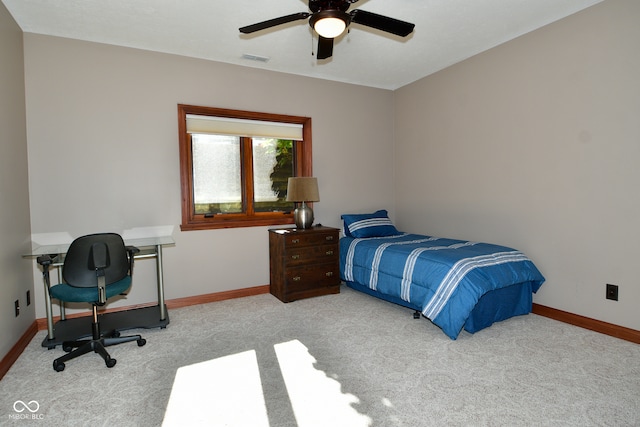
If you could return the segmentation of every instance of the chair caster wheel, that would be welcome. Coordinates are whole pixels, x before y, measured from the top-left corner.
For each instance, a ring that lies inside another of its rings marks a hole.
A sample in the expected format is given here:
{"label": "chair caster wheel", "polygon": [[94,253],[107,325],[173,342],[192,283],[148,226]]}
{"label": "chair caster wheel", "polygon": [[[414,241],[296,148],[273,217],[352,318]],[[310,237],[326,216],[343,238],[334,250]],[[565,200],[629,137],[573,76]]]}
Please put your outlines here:
{"label": "chair caster wheel", "polygon": [[117,360],[113,358],[110,358],[106,360],[105,363],[108,368],[111,368],[115,366],[117,361]]}
{"label": "chair caster wheel", "polygon": [[65,368],[65,364],[62,362],[54,361],[53,364],[53,369],[58,372],[62,372]]}
{"label": "chair caster wheel", "polygon": [[63,350],[68,353],[69,351],[70,353],[73,349],[73,347],[69,345],[64,345],[63,343]]}
{"label": "chair caster wheel", "polygon": [[137,340],[137,343],[139,347],[144,346],[146,343],[146,339],[142,338],[141,338]]}

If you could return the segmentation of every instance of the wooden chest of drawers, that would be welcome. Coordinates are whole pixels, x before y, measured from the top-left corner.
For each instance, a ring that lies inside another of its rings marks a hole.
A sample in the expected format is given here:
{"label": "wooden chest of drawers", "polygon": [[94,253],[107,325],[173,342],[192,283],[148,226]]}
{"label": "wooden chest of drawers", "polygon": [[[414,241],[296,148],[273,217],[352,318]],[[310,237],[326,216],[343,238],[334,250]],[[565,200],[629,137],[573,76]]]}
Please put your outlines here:
{"label": "wooden chest of drawers", "polygon": [[316,226],[309,229],[282,228],[269,230],[270,266],[270,292],[285,303],[298,299],[335,293],[339,293],[340,286],[338,229],[320,226]]}

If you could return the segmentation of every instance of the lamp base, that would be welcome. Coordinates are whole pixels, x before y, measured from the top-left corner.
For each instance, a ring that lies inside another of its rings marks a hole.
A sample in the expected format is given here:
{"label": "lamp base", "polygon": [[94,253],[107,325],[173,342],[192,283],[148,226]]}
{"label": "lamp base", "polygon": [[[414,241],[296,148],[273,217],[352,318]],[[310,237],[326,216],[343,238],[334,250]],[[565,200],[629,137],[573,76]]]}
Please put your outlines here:
{"label": "lamp base", "polygon": [[302,202],[300,206],[294,210],[294,215],[293,213],[295,224],[296,224],[296,228],[301,229],[306,229],[311,228],[314,220],[313,210],[304,203],[306,202]]}

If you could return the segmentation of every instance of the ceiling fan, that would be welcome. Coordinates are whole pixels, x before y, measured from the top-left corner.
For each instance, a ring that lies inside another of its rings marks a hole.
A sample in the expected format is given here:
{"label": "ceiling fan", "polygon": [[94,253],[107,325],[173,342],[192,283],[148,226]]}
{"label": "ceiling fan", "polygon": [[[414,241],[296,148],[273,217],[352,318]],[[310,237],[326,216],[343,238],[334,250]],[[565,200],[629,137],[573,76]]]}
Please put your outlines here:
{"label": "ceiling fan", "polygon": [[366,11],[357,9],[347,12],[351,4],[359,0],[308,0],[309,8],[312,13],[306,12],[300,12],[265,21],[239,28],[240,33],[248,34],[298,20],[302,20],[310,17],[309,24],[319,37],[317,53],[317,59],[325,59],[332,56],[334,39],[343,33],[351,22],[370,27],[404,37],[410,34],[416,25],[407,22]]}

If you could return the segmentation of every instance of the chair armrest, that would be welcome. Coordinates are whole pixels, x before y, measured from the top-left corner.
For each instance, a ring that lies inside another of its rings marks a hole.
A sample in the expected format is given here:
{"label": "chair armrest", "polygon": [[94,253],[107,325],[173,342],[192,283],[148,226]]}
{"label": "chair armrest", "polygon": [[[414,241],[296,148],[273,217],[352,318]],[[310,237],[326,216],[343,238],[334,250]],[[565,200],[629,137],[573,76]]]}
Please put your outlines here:
{"label": "chair armrest", "polygon": [[140,249],[134,246],[127,245],[126,248],[127,252],[129,252],[130,256],[136,254],[140,252]]}
{"label": "chair armrest", "polygon": [[44,255],[37,257],[37,261],[43,268],[43,276],[47,289],[50,289],[51,285],[50,286],[49,268],[57,258],[57,255]]}
{"label": "chair armrest", "polygon": [[140,249],[134,246],[125,246],[126,250],[128,254],[129,260],[129,275],[131,276],[133,275],[134,259],[134,255],[140,252]]}
{"label": "chair armrest", "polygon": [[54,262],[57,257],[57,255],[42,255],[38,257],[37,258],[37,262],[44,267],[48,267],[49,266]]}

